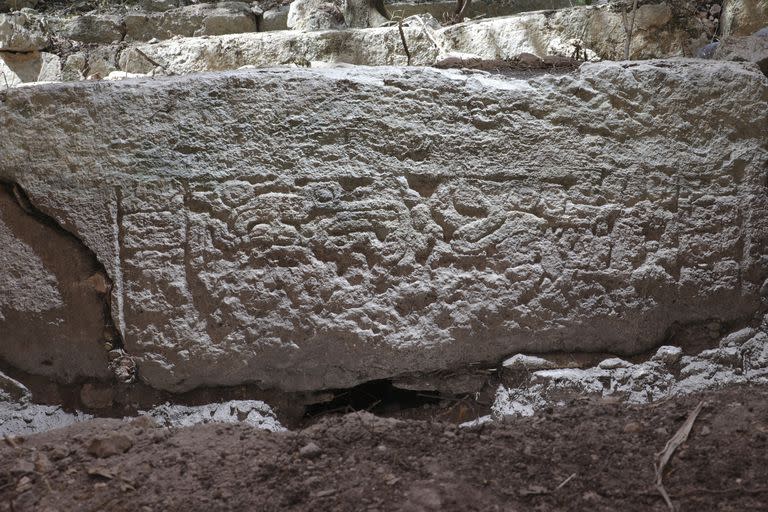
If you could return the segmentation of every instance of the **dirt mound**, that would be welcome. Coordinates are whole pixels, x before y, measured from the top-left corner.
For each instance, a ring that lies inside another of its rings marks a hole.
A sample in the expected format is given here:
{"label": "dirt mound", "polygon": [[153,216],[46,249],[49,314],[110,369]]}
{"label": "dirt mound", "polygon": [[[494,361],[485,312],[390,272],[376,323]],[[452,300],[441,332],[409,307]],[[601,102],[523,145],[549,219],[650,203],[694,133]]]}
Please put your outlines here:
{"label": "dirt mound", "polygon": [[132,421],[96,420],[26,438],[7,439],[0,450],[0,511],[103,510],[335,510],[509,510],[667,510],[654,485],[654,457],[702,399],[705,403],[687,442],[679,448],[667,468],[665,484],[679,510],[766,510],[768,501],[768,389],[740,387],[643,406],[577,401],[537,416],[468,429],[435,422],[382,419],[363,412],[327,419],[300,432],[271,433],[241,425],[207,425],[175,430],[154,426],[146,418]]}

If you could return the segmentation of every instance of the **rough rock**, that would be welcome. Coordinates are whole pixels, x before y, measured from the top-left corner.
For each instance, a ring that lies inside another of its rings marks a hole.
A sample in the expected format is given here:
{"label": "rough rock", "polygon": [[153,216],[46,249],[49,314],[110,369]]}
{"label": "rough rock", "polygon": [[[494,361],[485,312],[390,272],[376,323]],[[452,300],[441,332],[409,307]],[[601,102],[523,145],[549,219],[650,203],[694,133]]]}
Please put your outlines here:
{"label": "rough rock", "polygon": [[15,11],[27,8],[33,8],[37,6],[39,0],[0,0],[0,12]]}
{"label": "rough rock", "polygon": [[742,329],[734,332],[723,338],[720,343],[720,347],[738,346],[742,346],[746,342],[751,339],[757,334],[757,330],[750,327],[746,327]]}
{"label": "rough rock", "polygon": [[209,404],[197,406],[187,406],[166,404],[155,408],[145,413],[159,424],[164,426],[178,428],[207,423],[244,423],[257,428],[276,432],[285,430],[277,419],[271,408],[265,402],[250,400],[236,400],[218,404]]}
{"label": "rough rock", "polygon": [[721,32],[723,36],[747,36],[764,27],[768,26],[768,4],[763,0],[725,0],[724,7],[720,20],[721,26]]}
{"label": "rough rock", "polygon": [[[741,346],[705,350],[694,356],[681,356],[682,350],[678,347],[664,346],[648,361],[637,364],[613,365],[608,366],[601,363],[598,368],[548,370],[535,372],[528,382],[513,388],[499,386],[492,410],[492,417],[497,419],[507,416],[530,416],[543,409],[561,403],[564,396],[581,397],[588,395],[625,400],[630,403],[645,403],[682,395],[738,384],[768,384],[768,333],[758,332]],[[671,363],[667,355],[678,354],[675,363]],[[679,361],[679,371],[675,368]]]}
{"label": "rough rock", "polygon": [[619,358],[609,358],[600,362],[598,365],[599,368],[613,370],[611,369],[625,368],[631,366],[631,363],[623,359]]}
{"label": "rough rock", "polygon": [[[118,70],[118,54],[120,50],[119,45],[105,45],[91,49],[70,54],[62,66],[61,73],[63,79],[69,81],[76,81],[88,78],[104,78]],[[141,55],[131,51],[131,56],[135,59],[145,59]]]}
{"label": "rough rock", "polygon": [[83,15],[76,17],[64,25],[59,33],[65,37],[74,41],[86,43],[107,43],[120,42],[123,38],[125,34],[125,29],[122,18],[112,15]]}
{"label": "rough rock", "polygon": [[43,21],[38,17],[25,12],[20,12],[12,14],[0,14],[0,51],[23,52],[39,51],[47,48],[50,43]]}
{"label": "rough rock", "polygon": [[507,369],[512,370],[516,370],[531,371],[557,367],[555,363],[547,359],[540,357],[521,354],[516,354],[516,355],[503,361],[502,366]]}
{"label": "rough rock", "polygon": [[385,13],[381,13],[374,8],[372,0],[344,0],[344,20],[347,27],[354,28],[362,28],[377,27],[388,21]]}
{"label": "rough rock", "polygon": [[24,460],[17,460],[15,464],[11,467],[10,472],[11,474],[16,476],[34,473],[35,469],[35,466],[33,462]]}
{"label": "rough rock", "polygon": [[[526,13],[521,15],[469,22],[447,27],[440,31],[439,43],[443,52],[463,52],[490,59],[503,59],[526,52],[542,57],[546,55],[558,55],[569,56],[574,52],[573,41],[578,41],[581,47],[589,50],[602,59],[623,59],[625,36],[621,14],[608,6],[588,7]],[[691,36],[698,29],[691,20],[691,27],[679,21],[667,3],[642,5],[638,10],[635,29],[630,47],[630,59],[639,59],[692,55]]]}
{"label": "rough rock", "polygon": [[721,42],[712,42],[714,43],[709,43],[703,46],[696,51],[696,57],[704,59],[710,59],[714,57],[715,52],[719,46]]}
{"label": "rough rock", "polygon": [[683,355],[683,350],[679,347],[665,345],[660,347],[656,352],[652,358],[652,361],[657,361],[669,366],[675,365],[679,362]]}
{"label": "rough rock", "polygon": [[725,39],[718,47],[714,54],[714,59],[747,62],[755,63],[765,75],[768,76],[768,37],[753,36],[739,37],[732,36]]}
{"label": "rough rock", "polygon": [[29,402],[31,398],[31,393],[29,389],[20,382],[0,371],[0,401],[8,402],[13,401],[23,403]]}
{"label": "rough rock", "polygon": [[[620,14],[605,7],[596,8],[576,8],[550,12],[526,13],[514,16],[467,22],[435,30],[417,21],[403,29],[414,65],[432,65],[448,56],[462,55],[486,59],[511,59],[523,53],[529,53],[541,57],[549,55],[571,56],[575,51],[574,41],[591,58],[622,59],[625,36]],[[323,62],[365,65],[405,65],[407,60],[397,26],[369,29],[311,32],[294,31],[228,35],[217,37],[163,41],[158,44],[140,44],[135,47],[156,62],[161,63],[166,71],[177,74],[235,69],[245,66],[269,67],[278,64]],[[694,55],[696,40],[690,39],[697,26],[682,25],[675,17],[658,26],[669,12],[669,6],[644,5],[644,23],[633,33],[631,59]],[[130,72],[147,73],[155,69],[156,65],[128,49],[121,56],[120,69]]]}
{"label": "rough rock", "polygon": [[179,0],[141,0],[139,4],[143,10],[146,10],[152,12],[161,12],[169,10],[180,6]]}
{"label": "rough rock", "polygon": [[27,435],[67,426],[77,422],[92,419],[91,415],[80,412],[68,412],[56,406],[34,404],[27,401],[4,400],[0,396],[0,437],[8,436]]}
{"label": "rough rock", "polygon": [[[520,0],[500,1],[496,0],[492,2],[474,2],[470,5],[468,13],[469,18],[509,16],[513,14],[541,10],[552,10],[573,7],[573,2],[566,0]],[[429,15],[440,21],[453,19],[458,3],[454,0],[442,0],[444,1],[385,2],[385,6],[389,13],[403,19],[419,15]],[[268,4],[262,15],[259,26],[260,31],[285,30],[289,28],[287,21],[289,6],[283,5],[273,8]],[[377,24],[384,22],[375,13],[373,16]]]}
{"label": "rough rock", "polygon": [[306,31],[315,31],[322,30],[339,29],[344,26],[344,16],[339,5],[334,2],[330,2],[326,0],[296,0],[290,3],[287,19],[287,27],[295,30]]}
{"label": "rough rock", "polygon": [[30,52],[26,53],[0,52],[0,90],[7,88],[33,83],[53,82],[62,80],[62,68],[60,59],[57,55],[45,52]]}
{"label": "rough rock", "polygon": [[[468,18],[476,18],[483,17],[487,18],[505,16],[523,12],[543,10],[552,10],[573,7],[574,2],[566,0],[520,0],[502,1],[496,0],[492,2],[478,1],[472,2],[466,14]],[[389,11],[405,18],[416,15],[428,14],[439,20],[449,20],[454,17],[458,3],[454,0],[444,0],[442,1],[430,1],[426,2],[420,1],[405,2],[399,1],[385,4]]]}
{"label": "rough rock", "polygon": [[289,28],[287,22],[288,15],[290,8],[289,4],[265,11],[260,18],[259,31],[263,32],[279,30],[285,30]]}
{"label": "rough rock", "polygon": [[740,353],[745,369],[750,370],[758,370],[768,368],[768,333],[762,332],[757,334],[743,345],[740,349]]}
{"label": "rough rock", "polygon": [[254,32],[258,30],[257,21],[249,5],[243,2],[220,2],[216,3],[191,5],[156,13],[150,13],[139,12],[127,14],[124,18],[126,41],[147,41],[151,39],[163,40],[176,36],[204,36],[248,32]]}
{"label": "rough rock", "polygon": [[[68,84],[10,90],[2,94],[0,121],[8,133],[0,142],[0,178],[19,184],[39,208],[94,252],[113,284],[110,312],[142,379],[151,386],[175,391],[248,382],[290,390],[347,387],[367,380],[500,360],[521,351],[606,351],[619,355],[643,352],[674,336],[674,325],[737,323],[765,308],[760,291],[768,277],[768,197],[766,193],[768,82],[752,65],[725,62],[670,60],[583,65],[576,74],[524,80],[450,70],[374,68],[253,70],[167,79]],[[9,262],[31,270],[7,276],[9,289],[31,290],[5,325],[6,332],[24,331],[24,350],[2,346],[6,358],[50,349],[50,337],[28,335],[43,326],[29,311],[50,312],[63,351],[45,371],[65,371],[75,343],[90,347],[90,336],[74,336],[63,312],[73,304],[61,294],[65,274],[50,274],[58,260],[40,261],[43,249],[17,242],[28,231],[9,231],[7,246],[20,246]],[[103,309],[99,301],[77,308],[79,318]]]}

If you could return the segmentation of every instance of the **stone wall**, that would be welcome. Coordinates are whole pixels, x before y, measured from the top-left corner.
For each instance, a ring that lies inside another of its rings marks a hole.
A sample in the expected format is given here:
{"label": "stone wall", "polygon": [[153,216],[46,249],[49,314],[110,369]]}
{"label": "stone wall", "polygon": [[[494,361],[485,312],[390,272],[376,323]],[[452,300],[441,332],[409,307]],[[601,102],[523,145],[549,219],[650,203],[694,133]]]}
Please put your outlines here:
{"label": "stone wall", "polygon": [[[11,15],[0,15],[0,89],[27,83],[124,77],[125,73],[163,75],[208,71],[234,70],[244,66],[263,67],[318,64],[403,65],[408,61],[398,27],[305,32],[295,31],[258,32],[265,17],[243,1],[176,7],[163,11],[122,11],[109,14],[101,13],[62,17],[25,11]],[[521,54],[572,56],[577,46],[591,59],[623,59],[626,36],[622,20],[622,4],[523,13],[518,15],[476,20],[442,27],[432,18],[409,18],[404,23],[404,34],[413,65],[431,65],[448,56],[457,54],[488,59],[511,59]],[[711,39],[705,27],[677,2],[641,2],[629,52],[631,60],[691,56]]]}
{"label": "stone wall", "polygon": [[[51,85],[0,92],[0,122],[6,131],[0,142],[0,180],[18,186],[20,200],[12,194],[2,202],[5,271],[1,276],[7,287],[30,292],[0,306],[2,338],[0,356],[31,372],[41,372],[40,357],[52,357],[52,368],[61,368],[49,338],[33,334],[44,325],[56,324],[57,347],[97,357],[105,300],[120,343],[138,364],[140,378],[151,386],[174,391],[247,382],[290,390],[344,387],[371,379],[499,361],[511,353],[562,350],[632,354],[674,339],[682,328],[703,323],[737,327],[763,311],[768,290],[767,143],[768,81],[753,65],[699,61],[585,64],[576,74],[519,80],[486,74],[416,68],[254,70],[164,79]],[[79,306],[65,294],[69,288],[94,291],[88,272],[61,272],[70,253],[54,239],[30,242],[11,223],[41,221],[80,243],[79,254],[92,254],[107,290],[92,307]],[[71,374],[101,376],[102,369],[70,362]],[[24,197],[33,218],[22,220]]]}

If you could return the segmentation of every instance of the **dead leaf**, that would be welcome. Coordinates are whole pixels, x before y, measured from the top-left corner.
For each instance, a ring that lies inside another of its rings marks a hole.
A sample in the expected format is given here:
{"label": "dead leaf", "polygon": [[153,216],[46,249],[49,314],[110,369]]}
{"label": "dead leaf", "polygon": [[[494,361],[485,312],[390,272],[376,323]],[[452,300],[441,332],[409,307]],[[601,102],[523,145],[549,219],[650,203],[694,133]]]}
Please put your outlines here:
{"label": "dead leaf", "polygon": [[548,494],[549,490],[542,486],[537,485],[533,485],[523,489],[519,490],[518,493],[521,496],[530,496]]}
{"label": "dead leaf", "polygon": [[92,466],[86,469],[88,475],[94,477],[98,477],[110,480],[115,477],[115,473],[107,468],[96,466]]}

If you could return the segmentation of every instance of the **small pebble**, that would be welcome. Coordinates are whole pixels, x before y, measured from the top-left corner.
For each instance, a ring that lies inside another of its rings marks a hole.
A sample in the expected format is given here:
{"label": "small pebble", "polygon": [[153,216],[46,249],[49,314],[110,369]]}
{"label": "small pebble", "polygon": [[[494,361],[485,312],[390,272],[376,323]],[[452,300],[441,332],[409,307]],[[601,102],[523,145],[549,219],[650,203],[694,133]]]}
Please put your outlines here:
{"label": "small pebble", "polygon": [[323,452],[321,448],[314,442],[310,442],[299,450],[299,453],[301,457],[309,459],[319,457]]}

